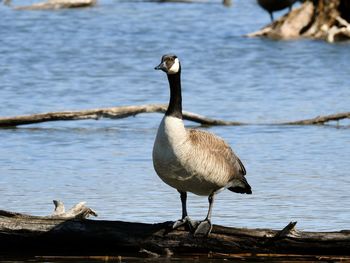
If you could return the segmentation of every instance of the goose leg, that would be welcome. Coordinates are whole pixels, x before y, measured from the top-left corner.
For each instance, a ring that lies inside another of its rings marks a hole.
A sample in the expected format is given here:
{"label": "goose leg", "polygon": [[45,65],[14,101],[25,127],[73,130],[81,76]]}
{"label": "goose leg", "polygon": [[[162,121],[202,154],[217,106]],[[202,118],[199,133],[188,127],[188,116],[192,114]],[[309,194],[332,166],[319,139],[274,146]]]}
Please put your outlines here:
{"label": "goose leg", "polygon": [[209,203],[209,207],[207,215],[204,221],[200,222],[194,234],[196,236],[208,236],[210,233],[212,229],[212,225],[211,220],[212,209],[213,205],[215,192],[211,193],[208,198]]}
{"label": "goose leg", "polygon": [[271,20],[271,22],[274,22],[273,13],[274,12],[269,12]]}
{"label": "goose leg", "polygon": [[198,223],[195,221],[191,220],[187,213],[187,208],[186,204],[187,198],[187,194],[188,193],[179,191],[182,205],[182,217],[181,219],[176,221],[173,226],[173,229],[175,229],[186,224],[189,226],[190,230],[194,229],[197,227]]}

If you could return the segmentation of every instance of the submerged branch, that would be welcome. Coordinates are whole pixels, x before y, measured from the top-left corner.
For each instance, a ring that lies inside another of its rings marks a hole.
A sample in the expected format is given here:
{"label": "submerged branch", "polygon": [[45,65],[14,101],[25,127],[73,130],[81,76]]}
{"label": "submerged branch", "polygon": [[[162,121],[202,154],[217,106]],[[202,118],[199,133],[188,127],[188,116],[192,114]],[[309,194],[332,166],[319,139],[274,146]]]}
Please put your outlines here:
{"label": "submerged branch", "polygon": [[[76,111],[51,112],[38,114],[9,117],[0,117],[0,127],[12,127],[22,125],[32,124],[51,121],[82,120],[89,119],[109,118],[113,119],[130,117],[142,113],[165,113],[167,106],[162,104],[147,104],[149,105],[128,106],[124,106],[105,108],[101,108],[88,110]],[[234,122],[221,120],[208,118],[204,116],[189,112],[183,111],[183,119],[199,123],[203,125],[240,125],[244,123]]]}
{"label": "submerged branch", "polygon": [[[143,113],[165,113],[167,106],[162,104],[148,104],[146,105],[124,106],[76,111],[51,112],[29,115],[25,115],[9,117],[0,117],[0,127],[14,127],[18,126],[52,121],[56,121],[79,120],[107,118],[115,119],[128,117]],[[323,124],[330,121],[338,121],[346,118],[350,118],[350,112],[344,112],[330,115],[320,116],[315,118],[302,120],[278,123],[273,123],[275,125],[316,125]],[[209,118],[195,113],[184,111],[183,114],[184,119],[198,123],[202,125],[214,126],[225,125],[227,126],[232,125],[253,125],[253,123],[248,123],[233,121],[225,121],[225,120]],[[259,123],[265,125],[271,125],[272,123]]]}
{"label": "submerged branch", "polygon": [[46,0],[48,1],[37,3],[35,3],[29,6],[20,6],[14,8],[17,10],[49,10],[54,9],[73,8],[77,8],[90,7],[96,5],[97,0]]}
{"label": "submerged branch", "polygon": [[333,121],[337,121],[348,118],[349,120],[350,116],[350,112],[342,112],[344,113],[340,113],[322,116],[318,116],[314,118],[310,119],[301,120],[288,122],[282,123],[280,124],[289,125],[317,125],[324,124],[327,122]]}

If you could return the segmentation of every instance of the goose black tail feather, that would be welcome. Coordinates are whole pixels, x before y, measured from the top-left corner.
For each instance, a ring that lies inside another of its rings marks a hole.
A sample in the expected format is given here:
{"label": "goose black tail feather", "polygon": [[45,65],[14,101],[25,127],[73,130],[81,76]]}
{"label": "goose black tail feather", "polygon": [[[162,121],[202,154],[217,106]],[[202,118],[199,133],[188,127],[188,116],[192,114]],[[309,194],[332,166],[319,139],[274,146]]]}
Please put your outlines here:
{"label": "goose black tail feather", "polygon": [[240,178],[239,183],[232,186],[227,189],[229,190],[236,193],[247,194],[252,194],[252,192],[251,187],[247,181],[244,177]]}

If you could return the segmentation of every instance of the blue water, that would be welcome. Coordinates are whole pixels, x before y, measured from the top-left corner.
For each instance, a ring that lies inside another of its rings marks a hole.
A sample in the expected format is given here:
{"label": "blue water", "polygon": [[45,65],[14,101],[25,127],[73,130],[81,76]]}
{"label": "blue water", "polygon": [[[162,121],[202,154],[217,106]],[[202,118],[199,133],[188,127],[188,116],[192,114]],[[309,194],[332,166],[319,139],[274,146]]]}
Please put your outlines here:
{"label": "blue water", "polygon": [[[241,158],[248,171],[247,178],[253,189],[253,195],[247,196],[225,191],[216,196],[212,222],[228,226],[255,228],[281,228],[291,221],[298,221],[297,229],[320,231],[350,229],[350,127],[348,121],[322,126],[285,126],[264,124],[314,117],[318,115],[349,111],[350,91],[350,43],[332,44],[313,40],[279,41],[247,38],[243,36],[260,28],[269,22],[269,16],[256,5],[254,0],[236,0],[231,8],[225,8],[219,1],[206,4],[156,3],[102,0],[95,8],[52,11],[17,11],[0,5],[0,117],[43,112],[153,103],[167,103],[169,94],[166,76],[153,70],[164,53],[176,53],[182,62],[183,100],[185,110],[216,118],[254,123],[260,125],[216,127],[206,128],[224,138]],[[143,114],[132,118],[46,123],[24,126],[14,129],[0,129],[0,209],[47,216],[53,210],[52,199],[60,199],[69,207],[83,200],[99,214],[99,219],[151,222],[159,222],[178,219],[181,213],[179,196],[176,191],[163,183],[154,172],[151,157],[153,142],[162,114]],[[207,208],[206,198],[189,194],[188,207],[190,216],[196,219],[204,218]],[[35,1],[14,1],[15,6]],[[188,126],[198,126],[187,121]]]}

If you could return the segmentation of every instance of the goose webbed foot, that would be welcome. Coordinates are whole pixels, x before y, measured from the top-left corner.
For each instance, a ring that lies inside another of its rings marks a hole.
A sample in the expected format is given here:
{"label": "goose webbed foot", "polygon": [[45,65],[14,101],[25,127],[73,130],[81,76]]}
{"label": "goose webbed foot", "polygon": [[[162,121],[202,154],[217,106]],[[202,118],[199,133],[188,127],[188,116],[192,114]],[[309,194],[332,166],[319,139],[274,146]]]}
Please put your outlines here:
{"label": "goose webbed foot", "polygon": [[176,221],[173,225],[173,229],[176,229],[182,226],[187,226],[189,229],[191,231],[197,228],[199,222],[191,219],[189,218],[191,217],[187,216],[181,219]]}
{"label": "goose webbed foot", "polygon": [[205,221],[200,222],[196,229],[194,233],[194,236],[208,236],[210,233],[212,229],[212,224],[210,220],[208,219],[203,220]]}

